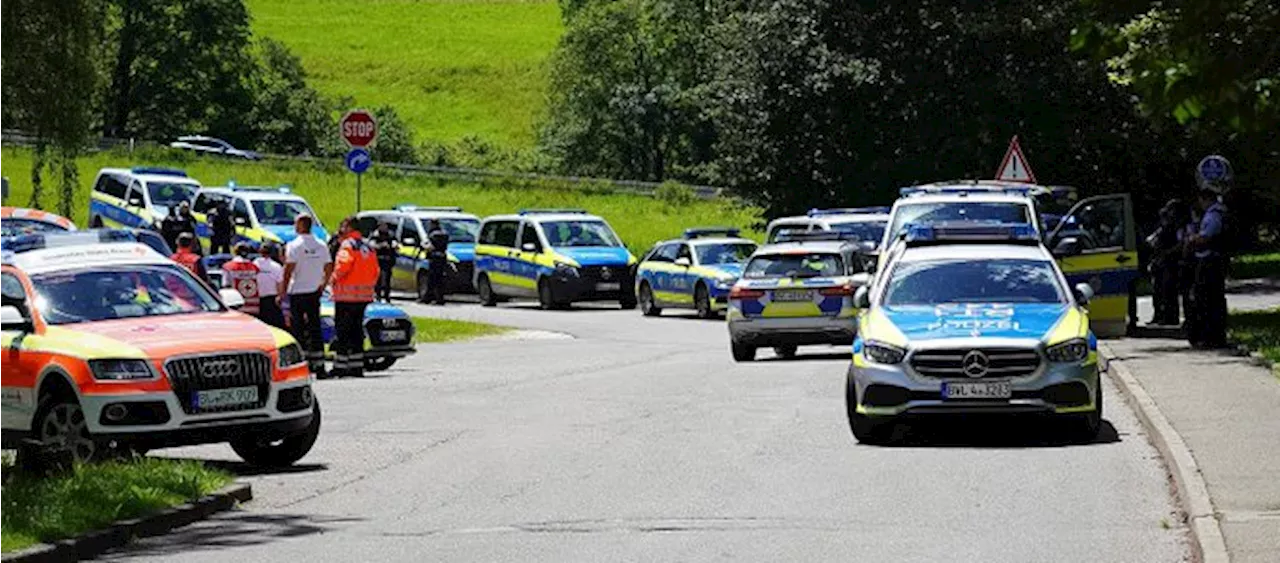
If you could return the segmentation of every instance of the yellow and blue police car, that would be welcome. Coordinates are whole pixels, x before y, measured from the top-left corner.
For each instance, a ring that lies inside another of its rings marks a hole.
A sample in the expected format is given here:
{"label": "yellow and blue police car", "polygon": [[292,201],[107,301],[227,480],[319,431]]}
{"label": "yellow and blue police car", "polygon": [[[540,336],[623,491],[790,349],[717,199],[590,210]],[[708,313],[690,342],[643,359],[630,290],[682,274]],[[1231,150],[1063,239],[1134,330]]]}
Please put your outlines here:
{"label": "yellow and blue police car", "polygon": [[357,214],[357,227],[366,237],[372,234],[380,223],[387,223],[399,242],[398,255],[392,277],[392,289],[414,291],[420,301],[427,302],[431,297],[428,272],[430,265],[427,259],[427,223],[434,218],[449,235],[447,257],[452,267],[446,278],[446,293],[473,293],[474,249],[481,221],[476,215],[464,212],[461,207],[402,204],[390,210],[365,211]]}
{"label": "yellow and blue police car", "polygon": [[128,168],[103,168],[98,173],[90,195],[89,228],[116,227],[157,229],[160,223],[168,214],[171,208],[183,202],[189,202],[201,188],[201,184],[181,170],[165,168],[145,167]]}
{"label": "yellow and blue police car", "polygon": [[870,275],[864,272],[859,243],[844,239],[840,232],[793,233],[788,242],[766,245],[757,250],[747,263],[739,280],[730,291],[726,316],[733,358],[741,362],[754,360],[758,348],[772,347],[777,355],[785,358],[794,356],[799,345],[848,345],[856,334],[855,309],[852,299],[855,290],[870,281]]}
{"label": "yellow and blue police car", "polygon": [[862,309],[845,393],[851,430],[859,441],[875,443],[890,439],[896,417],[907,415],[984,413],[1046,413],[1065,417],[1078,437],[1091,440],[1100,428],[1102,407],[1096,339],[1090,328],[1086,305],[1094,292],[1087,283],[1071,286],[1031,225],[947,223],[930,226],[909,226],[902,247],[870,286],[855,292],[854,303]]}
{"label": "yellow and blue police car", "polygon": [[636,271],[636,293],[642,313],[646,316],[659,316],[664,308],[693,308],[701,318],[714,318],[727,307],[729,291],[740,276],[745,262],[757,249],[756,242],[741,237],[738,229],[723,227],[693,228],[685,230],[681,239],[659,242],[641,258]]}
{"label": "yellow and blue police car", "polygon": [[314,211],[305,199],[293,193],[289,187],[244,186],[229,182],[229,186],[204,188],[195,193],[192,205],[192,214],[197,222],[197,235],[207,249],[212,232],[208,214],[221,202],[231,213],[235,230],[231,243],[246,242],[259,244],[268,243],[284,244],[293,240],[296,236],[294,221],[300,214],[310,214],[315,220],[312,232],[320,241],[327,241],[328,234]]}
{"label": "yellow and blue police car", "polygon": [[631,270],[636,260],[605,220],[579,209],[525,209],[516,214],[487,217],[482,223],[475,249],[475,287],[483,305],[492,306],[502,299],[517,297],[535,297],[544,309],[564,308],[577,301],[618,301],[623,309],[636,308]]}
{"label": "yellow and blue police car", "polygon": [[766,243],[781,242],[794,233],[818,231],[837,231],[864,243],[864,248],[871,250],[879,246],[889,219],[890,207],[866,207],[855,208],[812,209],[802,216],[783,217],[771,221],[766,228]]}

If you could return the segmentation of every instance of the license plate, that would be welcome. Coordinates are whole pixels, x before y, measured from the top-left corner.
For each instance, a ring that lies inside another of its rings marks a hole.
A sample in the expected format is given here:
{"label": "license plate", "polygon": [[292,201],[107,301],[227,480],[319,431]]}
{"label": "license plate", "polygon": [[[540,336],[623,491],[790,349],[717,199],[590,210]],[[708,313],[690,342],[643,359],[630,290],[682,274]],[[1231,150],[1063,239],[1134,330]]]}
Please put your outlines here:
{"label": "license plate", "polygon": [[1012,393],[1011,384],[1007,381],[985,381],[981,382],[944,382],[942,388],[942,394],[945,399],[1006,399],[1011,397]]}
{"label": "license plate", "polygon": [[812,300],[812,292],[808,290],[775,290],[772,295],[772,300],[779,302],[795,302],[808,301]]}
{"label": "license plate", "polygon": [[194,407],[203,409],[252,404],[258,402],[258,388],[254,386],[200,391],[195,392]]}
{"label": "license plate", "polygon": [[617,291],[621,289],[621,282],[606,282],[604,283],[596,283],[596,291]]}
{"label": "license plate", "polygon": [[407,337],[406,331],[402,330],[385,330],[381,332],[381,341],[396,341],[405,340]]}

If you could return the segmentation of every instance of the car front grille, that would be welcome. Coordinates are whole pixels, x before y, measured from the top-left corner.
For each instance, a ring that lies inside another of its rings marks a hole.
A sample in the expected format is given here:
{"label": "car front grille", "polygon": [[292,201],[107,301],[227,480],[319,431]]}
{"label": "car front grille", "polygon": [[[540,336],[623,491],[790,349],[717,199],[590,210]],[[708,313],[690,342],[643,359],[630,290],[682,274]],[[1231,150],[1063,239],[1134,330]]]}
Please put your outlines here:
{"label": "car front grille", "polygon": [[[385,346],[406,345],[410,343],[412,336],[412,324],[410,320],[402,318],[368,319],[365,324],[365,332],[374,346]],[[384,338],[384,332],[391,330],[397,330],[402,331],[403,336],[390,339]]]}
{"label": "car front grille", "polygon": [[[165,370],[181,408],[188,414],[202,414],[257,409],[265,405],[269,395],[272,372],[272,360],[267,354],[260,352],[246,352],[179,357],[166,361]],[[198,391],[243,387],[256,386],[258,390],[258,399],[256,403],[201,408],[196,406],[195,396]]]}
{"label": "car front grille", "polygon": [[[911,359],[911,365],[921,376],[939,378],[979,378],[983,377],[996,378],[1013,378],[1031,375],[1039,368],[1041,361],[1039,354],[1033,349],[1025,348],[961,348],[963,349],[922,350],[915,352]],[[967,357],[976,352],[986,359],[985,370],[973,369],[966,371]]]}
{"label": "car front grille", "polygon": [[630,268],[617,266],[587,266],[579,268],[580,276],[586,280],[593,282],[616,282],[621,283],[625,288]]}

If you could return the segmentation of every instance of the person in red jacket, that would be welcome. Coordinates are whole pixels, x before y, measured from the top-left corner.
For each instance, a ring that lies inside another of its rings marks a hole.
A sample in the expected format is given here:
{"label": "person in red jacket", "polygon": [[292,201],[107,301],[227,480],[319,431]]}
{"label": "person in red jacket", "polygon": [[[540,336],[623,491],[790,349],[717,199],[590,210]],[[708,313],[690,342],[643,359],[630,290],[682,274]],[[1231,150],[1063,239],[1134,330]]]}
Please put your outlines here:
{"label": "person in red jacket", "polygon": [[353,220],[343,221],[335,263],[330,280],[332,298],[335,304],[334,317],[336,336],[333,346],[334,356],[334,371],[336,375],[362,377],[364,368],[364,335],[363,324],[365,309],[374,299],[379,270],[375,249],[363,239],[359,231],[355,229]]}
{"label": "person in red jacket", "polygon": [[196,240],[193,234],[184,232],[178,235],[176,239],[178,249],[170,258],[174,261],[188,270],[202,281],[208,283],[207,271],[199,254],[196,250]]}
{"label": "person in red jacket", "polygon": [[235,257],[223,266],[224,275],[228,284],[239,292],[246,302],[240,311],[256,316],[260,314],[260,292],[258,284],[259,268],[251,261],[253,251],[250,246],[244,243],[237,243],[233,250]]}

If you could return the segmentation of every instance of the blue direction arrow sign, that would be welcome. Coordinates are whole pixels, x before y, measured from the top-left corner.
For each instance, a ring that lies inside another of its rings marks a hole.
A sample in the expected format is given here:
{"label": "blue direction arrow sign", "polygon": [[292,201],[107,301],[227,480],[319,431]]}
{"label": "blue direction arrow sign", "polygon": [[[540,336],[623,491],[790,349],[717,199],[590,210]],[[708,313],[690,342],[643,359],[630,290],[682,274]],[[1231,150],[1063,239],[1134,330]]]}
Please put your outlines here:
{"label": "blue direction arrow sign", "polygon": [[350,150],[345,157],[345,163],[347,168],[352,172],[356,174],[361,174],[368,170],[371,165],[371,158],[367,149],[361,147],[357,147]]}
{"label": "blue direction arrow sign", "polygon": [[1216,183],[1229,180],[1231,175],[1231,165],[1227,159],[1218,155],[1210,155],[1201,160],[1197,167],[1197,174],[1203,182]]}

